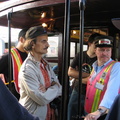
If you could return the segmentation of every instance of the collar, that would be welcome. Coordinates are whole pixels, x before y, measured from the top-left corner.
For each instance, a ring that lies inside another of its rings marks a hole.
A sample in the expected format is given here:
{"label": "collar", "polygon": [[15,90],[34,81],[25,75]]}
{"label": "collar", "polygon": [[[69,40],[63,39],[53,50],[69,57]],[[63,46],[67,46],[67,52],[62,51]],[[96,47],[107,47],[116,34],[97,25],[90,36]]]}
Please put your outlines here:
{"label": "collar", "polygon": [[95,61],[92,66],[96,72],[98,69],[99,68],[100,69],[107,65],[108,63],[112,61],[111,57],[108,61],[101,66],[98,66],[97,62],[98,64],[98,61]]}
{"label": "collar", "polygon": [[46,60],[42,58],[41,63],[45,66],[48,64]]}
{"label": "collar", "polygon": [[30,54],[32,53],[28,53],[28,58],[32,60],[34,63],[39,64],[41,63],[45,65],[46,67],[48,64],[48,63],[43,57],[41,61],[36,61],[35,58]]}

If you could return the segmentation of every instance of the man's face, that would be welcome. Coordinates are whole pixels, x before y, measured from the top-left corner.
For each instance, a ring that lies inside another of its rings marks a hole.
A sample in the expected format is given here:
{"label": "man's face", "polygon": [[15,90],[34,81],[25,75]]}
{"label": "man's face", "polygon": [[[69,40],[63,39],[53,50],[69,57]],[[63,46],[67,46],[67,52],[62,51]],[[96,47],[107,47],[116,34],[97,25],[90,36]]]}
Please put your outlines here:
{"label": "man's face", "polygon": [[100,47],[102,48],[98,47],[95,49],[95,51],[98,61],[104,64],[106,62],[111,58],[112,48],[110,47]]}
{"label": "man's face", "polygon": [[40,55],[48,53],[47,52],[47,50],[49,46],[48,41],[48,36],[46,35],[41,35],[43,36],[38,36],[36,39],[36,43],[34,43],[32,47],[34,52],[37,54],[41,54]]}

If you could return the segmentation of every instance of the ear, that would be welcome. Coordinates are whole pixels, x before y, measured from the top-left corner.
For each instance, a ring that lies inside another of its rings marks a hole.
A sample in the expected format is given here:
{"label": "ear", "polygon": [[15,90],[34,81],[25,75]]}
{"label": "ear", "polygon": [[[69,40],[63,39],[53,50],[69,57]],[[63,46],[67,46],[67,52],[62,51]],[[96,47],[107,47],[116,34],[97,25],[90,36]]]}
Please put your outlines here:
{"label": "ear", "polygon": [[21,37],[20,36],[19,40],[22,44],[23,43],[25,42],[25,38]]}
{"label": "ear", "polygon": [[36,47],[35,46],[35,45],[34,41],[30,41],[32,42],[30,43],[32,48]]}
{"label": "ear", "polygon": [[95,54],[96,52],[96,47],[94,50]]}
{"label": "ear", "polygon": [[90,44],[92,43],[88,42],[88,46],[92,45]]}

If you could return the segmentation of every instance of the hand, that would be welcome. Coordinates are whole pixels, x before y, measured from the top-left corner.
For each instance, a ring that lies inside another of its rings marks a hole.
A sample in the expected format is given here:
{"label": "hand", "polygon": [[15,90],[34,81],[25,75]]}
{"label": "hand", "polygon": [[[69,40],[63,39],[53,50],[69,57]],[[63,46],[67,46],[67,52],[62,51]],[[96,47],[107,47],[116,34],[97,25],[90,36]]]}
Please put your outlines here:
{"label": "hand", "polygon": [[85,78],[90,76],[90,74],[88,73],[82,72],[82,78]]}
{"label": "hand", "polygon": [[40,88],[39,88],[41,92],[44,92],[42,93],[46,92],[46,90],[45,86],[44,86],[41,84],[40,83]]}
{"label": "hand", "polygon": [[55,85],[56,83],[58,86],[59,88],[59,84],[57,82],[53,81],[52,80],[51,86]]}
{"label": "hand", "polygon": [[96,120],[100,117],[101,113],[99,111],[95,111],[95,112],[89,114],[85,116],[84,120]]}

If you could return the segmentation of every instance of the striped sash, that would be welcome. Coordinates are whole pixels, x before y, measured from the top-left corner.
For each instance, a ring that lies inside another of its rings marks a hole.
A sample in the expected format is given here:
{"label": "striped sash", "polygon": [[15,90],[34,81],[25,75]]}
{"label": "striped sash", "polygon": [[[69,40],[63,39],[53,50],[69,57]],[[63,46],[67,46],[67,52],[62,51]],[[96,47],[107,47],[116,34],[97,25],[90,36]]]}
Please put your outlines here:
{"label": "striped sash", "polygon": [[[86,95],[85,108],[86,112],[90,113],[95,111],[97,110],[101,100],[102,100],[103,97],[107,87],[107,82],[108,84],[110,72],[112,67],[116,61],[112,61],[107,65],[106,66],[95,78],[92,82],[88,81],[87,86],[87,91]],[[96,83],[100,84],[99,83],[104,86],[103,90],[98,89],[95,87]],[[94,70],[92,70],[91,75],[91,77],[93,73],[94,75]]]}
{"label": "striped sash", "polygon": [[[102,94],[102,90],[96,89],[94,100],[92,106],[91,112],[93,112],[98,109],[100,99]],[[104,85],[106,76],[108,72],[112,67],[115,62],[116,61],[112,61],[112,62],[109,66],[108,64],[108,68],[107,66],[106,68],[102,74],[98,82],[99,83],[103,85]],[[107,82],[108,82],[108,81],[107,80]]]}
{"label": "striped sash", "polygon": [[21,57],[19,53],[16,48],[12,48],[11,51],[12,60],[13,68],[13,76],[15,87],[17,92],[19,93],[18,80],[18,74],[21,66],[23,62]]}

